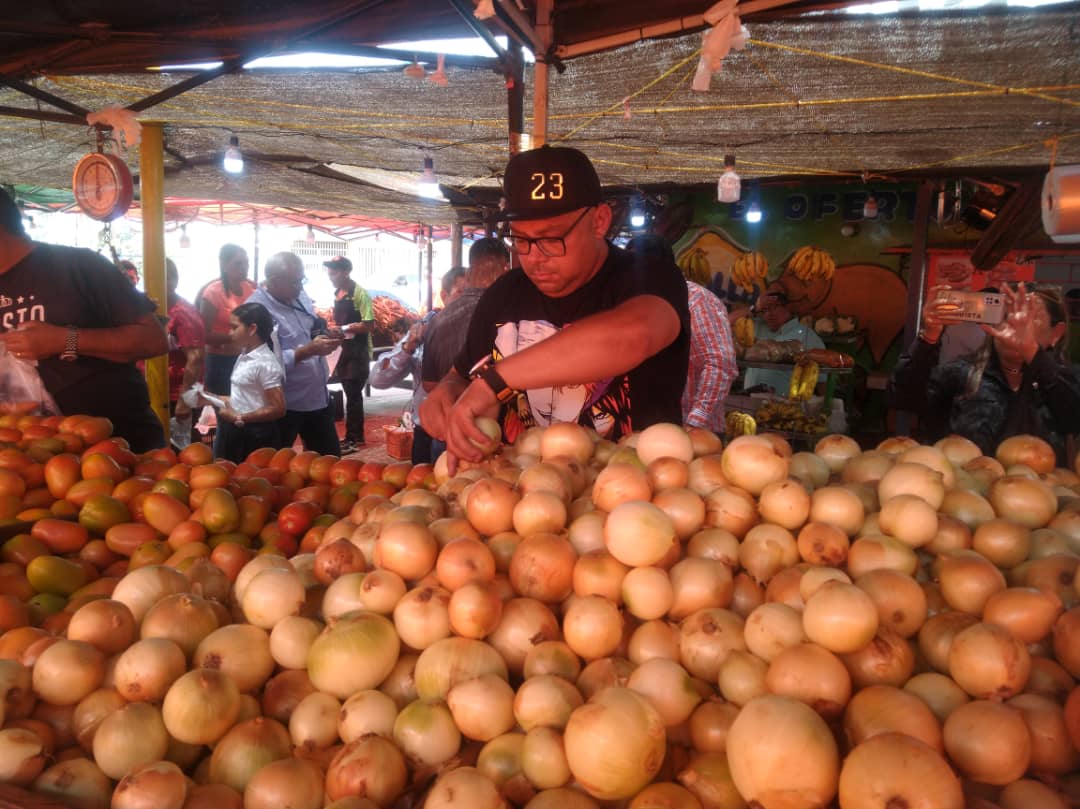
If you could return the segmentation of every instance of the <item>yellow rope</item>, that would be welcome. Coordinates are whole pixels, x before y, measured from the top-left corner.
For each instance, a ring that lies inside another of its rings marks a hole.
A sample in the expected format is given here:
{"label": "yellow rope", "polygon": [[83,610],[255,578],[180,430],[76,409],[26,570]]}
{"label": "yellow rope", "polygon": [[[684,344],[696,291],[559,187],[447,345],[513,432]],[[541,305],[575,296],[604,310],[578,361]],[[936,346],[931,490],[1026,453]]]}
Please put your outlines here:
{"label": "yellow rope", "polygon": [[673,66],[648,82],[643,86],[609,107],[594,114],[581,124],[558,138],[552,139],[553,143],[564,142],[582,129],[588,126],[594,121],[613,110],[617,109],[621,111],[625,103],[640,95],[682,68],[687,64],[698,58],[700,54],[700,48],[693,53],[678,62]]}
{"label": "yellow rope", "polygon": [[1026,95],[1072,106],[1080,106],[1080,101],[1073,101],[1021,88],[1013,88],[990,83],[964,79],[915,69],[879,63],[852,57],[830,54],[803,48],[751,39],[749,44],[766,48],[785,51],[850,64],[935,80],[995,90],[1008,94],[1012,93]]}

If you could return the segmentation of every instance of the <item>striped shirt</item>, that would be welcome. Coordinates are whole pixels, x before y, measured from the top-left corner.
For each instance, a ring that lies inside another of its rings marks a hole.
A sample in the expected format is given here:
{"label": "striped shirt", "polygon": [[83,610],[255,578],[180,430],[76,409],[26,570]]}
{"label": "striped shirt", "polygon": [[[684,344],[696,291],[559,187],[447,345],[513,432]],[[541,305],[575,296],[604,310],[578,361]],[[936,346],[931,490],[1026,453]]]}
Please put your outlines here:
{"label": "striped shirt", "polygon": [[724,401],[738,373],[738,369],[727,310],[723,302],[709,290],[691,281],[687,281],[691,328],[688,377],[682,398],[683,421],[689,426],[702,427],[718,432],[723,431],[724,415]]}

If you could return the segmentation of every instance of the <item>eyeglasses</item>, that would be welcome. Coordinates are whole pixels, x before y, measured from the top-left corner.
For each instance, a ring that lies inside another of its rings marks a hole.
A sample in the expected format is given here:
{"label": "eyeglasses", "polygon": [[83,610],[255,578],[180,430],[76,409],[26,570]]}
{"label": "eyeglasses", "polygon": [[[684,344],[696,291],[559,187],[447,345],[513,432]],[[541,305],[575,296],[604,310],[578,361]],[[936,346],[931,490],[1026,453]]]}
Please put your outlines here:
{"label": "eyeglasses", "polygon": [[566,239],[583,219],[592,207],[583,210],[562,236],[556,237],[544,236],[535,238],[515,235],[511,234],[507,239],[510,250],[518,255],[529,255],[534,244],[543,256],[552,257],[561,257],[566,255]]}

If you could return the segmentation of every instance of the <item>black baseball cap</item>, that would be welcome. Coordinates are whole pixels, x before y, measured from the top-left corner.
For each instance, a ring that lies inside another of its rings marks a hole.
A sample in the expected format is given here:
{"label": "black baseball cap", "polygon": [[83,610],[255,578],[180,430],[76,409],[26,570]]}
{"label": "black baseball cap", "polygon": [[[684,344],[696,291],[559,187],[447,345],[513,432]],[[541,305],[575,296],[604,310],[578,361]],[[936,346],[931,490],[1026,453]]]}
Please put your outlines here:
{"label": "black baseball cap", "polygon": [[504,190],[505,206],[498,219],[514,221],[545,219],[599,204],[603,201],[600,180],[589,158],[581,151],[566,147],[553,147],[546,145],[540,148],[519,153],[511,158],[504,173]]}
{"label": "black baseball cap", "polygon": [[352,270],[352,263],[348,258],[339,255],[327,261],[323,262],[324,266],[330,269],[338,271],[343,271],[350,274]]}

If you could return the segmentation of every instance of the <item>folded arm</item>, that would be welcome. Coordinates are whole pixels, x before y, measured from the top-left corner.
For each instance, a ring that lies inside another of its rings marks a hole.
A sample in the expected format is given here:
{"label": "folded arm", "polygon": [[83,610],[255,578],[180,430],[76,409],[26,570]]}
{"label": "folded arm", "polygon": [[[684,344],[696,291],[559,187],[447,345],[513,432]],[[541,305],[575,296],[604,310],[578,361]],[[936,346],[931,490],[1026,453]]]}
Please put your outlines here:
{"label": "folded arm", "polygon": [[[168,340],[162,324],[154,313],[146,313],[132,324],[103,328],[78,328],[78,355],[91,356],[119,363],[129,362],[165,354],[168,350]],[[63,326],[32,321],[20,325],[16,330],[6,333],[3,338],[10,352],[33,359],[40,359],[59,355],[65,350],[69,329]]]}

